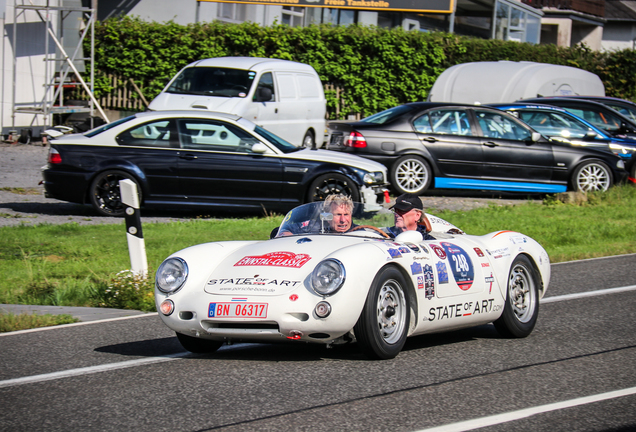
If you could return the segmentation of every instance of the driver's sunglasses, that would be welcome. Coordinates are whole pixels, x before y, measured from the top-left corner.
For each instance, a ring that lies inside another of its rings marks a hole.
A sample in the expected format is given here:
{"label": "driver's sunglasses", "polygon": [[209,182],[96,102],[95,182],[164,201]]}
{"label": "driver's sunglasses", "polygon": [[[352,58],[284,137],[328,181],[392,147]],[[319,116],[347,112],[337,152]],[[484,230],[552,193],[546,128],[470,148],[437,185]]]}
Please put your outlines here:
{"label": "driver's sunglasses", "polygon": [[401,216],[407,213],[408,213],[414,209],[415,208],[412,208],[408,210],[400,210],[395,208],[391,210],[393,211],[393,212]]}

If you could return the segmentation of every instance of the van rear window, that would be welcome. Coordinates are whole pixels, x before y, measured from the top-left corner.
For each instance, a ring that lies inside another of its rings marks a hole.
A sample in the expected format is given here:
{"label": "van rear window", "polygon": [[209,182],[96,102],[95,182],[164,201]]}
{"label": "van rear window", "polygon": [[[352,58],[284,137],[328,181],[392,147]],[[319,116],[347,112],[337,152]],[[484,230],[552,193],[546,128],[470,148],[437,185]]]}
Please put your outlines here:
{"label": "van rear window", "polygon": [[199,66],[185,69],[174,80],[166,91],[168,93],[200,95],[226,97],[246,97],[253,83],[256,73],[252,71],[239,69],[212,67],[203,67]]}

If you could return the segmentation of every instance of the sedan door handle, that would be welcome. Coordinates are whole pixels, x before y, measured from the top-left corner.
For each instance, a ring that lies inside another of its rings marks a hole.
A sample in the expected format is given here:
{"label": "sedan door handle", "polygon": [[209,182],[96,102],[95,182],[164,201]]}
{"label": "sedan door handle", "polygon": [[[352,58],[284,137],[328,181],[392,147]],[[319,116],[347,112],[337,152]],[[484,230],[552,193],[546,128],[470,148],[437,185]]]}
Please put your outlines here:
{"label": "sedan door handle", "polygon": [[488,147],[496,147],[500,145],[494,142],[488,141],[490,142],[486,142],[482,144]]}
{"label": "sedan door handle", "polygon": [[430,143],[433,143],[438,141],[438,139],[434,137],[425,137],[427,138],[422,138],[423,141],[426,141]]}
{"label": "sedan door handle", "polygon": [[182,159],[191,160],[197,159],[198,157],[194,155],[190,154],[184,154],[186,155],[182,155],[178,156]]}

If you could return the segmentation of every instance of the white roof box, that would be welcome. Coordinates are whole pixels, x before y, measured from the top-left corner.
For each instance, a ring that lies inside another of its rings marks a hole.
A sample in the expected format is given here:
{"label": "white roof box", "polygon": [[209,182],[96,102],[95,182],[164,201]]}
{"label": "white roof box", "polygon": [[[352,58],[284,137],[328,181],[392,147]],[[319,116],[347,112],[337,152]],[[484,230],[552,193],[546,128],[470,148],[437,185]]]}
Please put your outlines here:
{"label": "white roof box", "polygon": [[598,75],[573,67],[531,62],[497,61],[499,62],[478,62],[459,64],[449,68],[440,75],[434,84],[427,100],[434,102],[448,102],[478,104],[482,104],[502,102],[513,102],[520,99],[547,96],[591,95],[600,96],[605,96],[604,86]]}

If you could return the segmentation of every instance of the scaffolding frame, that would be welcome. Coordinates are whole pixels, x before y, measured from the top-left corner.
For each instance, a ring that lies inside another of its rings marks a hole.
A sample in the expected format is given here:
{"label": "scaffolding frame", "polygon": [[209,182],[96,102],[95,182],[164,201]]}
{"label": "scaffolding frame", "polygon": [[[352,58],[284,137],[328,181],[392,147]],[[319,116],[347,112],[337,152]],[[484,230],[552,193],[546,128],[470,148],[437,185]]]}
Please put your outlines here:
{"label": "scaffolding frame", "polygon": [[[96,0],[91,0],[92,8],[77,7],[51,6],[51,0],[46,0],[46,5],[20,4],[15,0],[13,26],[13,68],[12,103],[12,129],[16,129],[15,120],[16,114],[34,114],[30,126],[34,125],[38,115],[43,116],[44,127],[52,126],[52,115],[58,114],[88,112],[92,121],[96,109],[105,121],[109,122],[107,116],[94,96],[94,70],[95,32],[94,27],[97,13]],[[44,81],[44,95],[41,101],[33,106],[19,106],[16,100],[17,58],[17,28],[18,18],[29,11],[35,11],[46,28],[45,36]],[[86,22],[72,56],[69,56],[54,30],[52,20],[59,17],[60,33],[64,27],[64,20],[73,12],[81,12]],[[89,94],[89,107],[64,106],[64,85],[79,85]],[[79,61],[90,61],[90,82],[86,82],[76,68],[74,62]],[[90,57],[77,58],[82,51],[83,42],[90,32]],[[49,39],[53,41],[61,54],[61,58],[57,58],[55,52],[50,53]],[[61,62],[58,78],[55,71],[51,72],[50,64],[54,62]],[[66,82],[71,70],[79,82]],[[54,105],[58,99],[60,105]]]}

